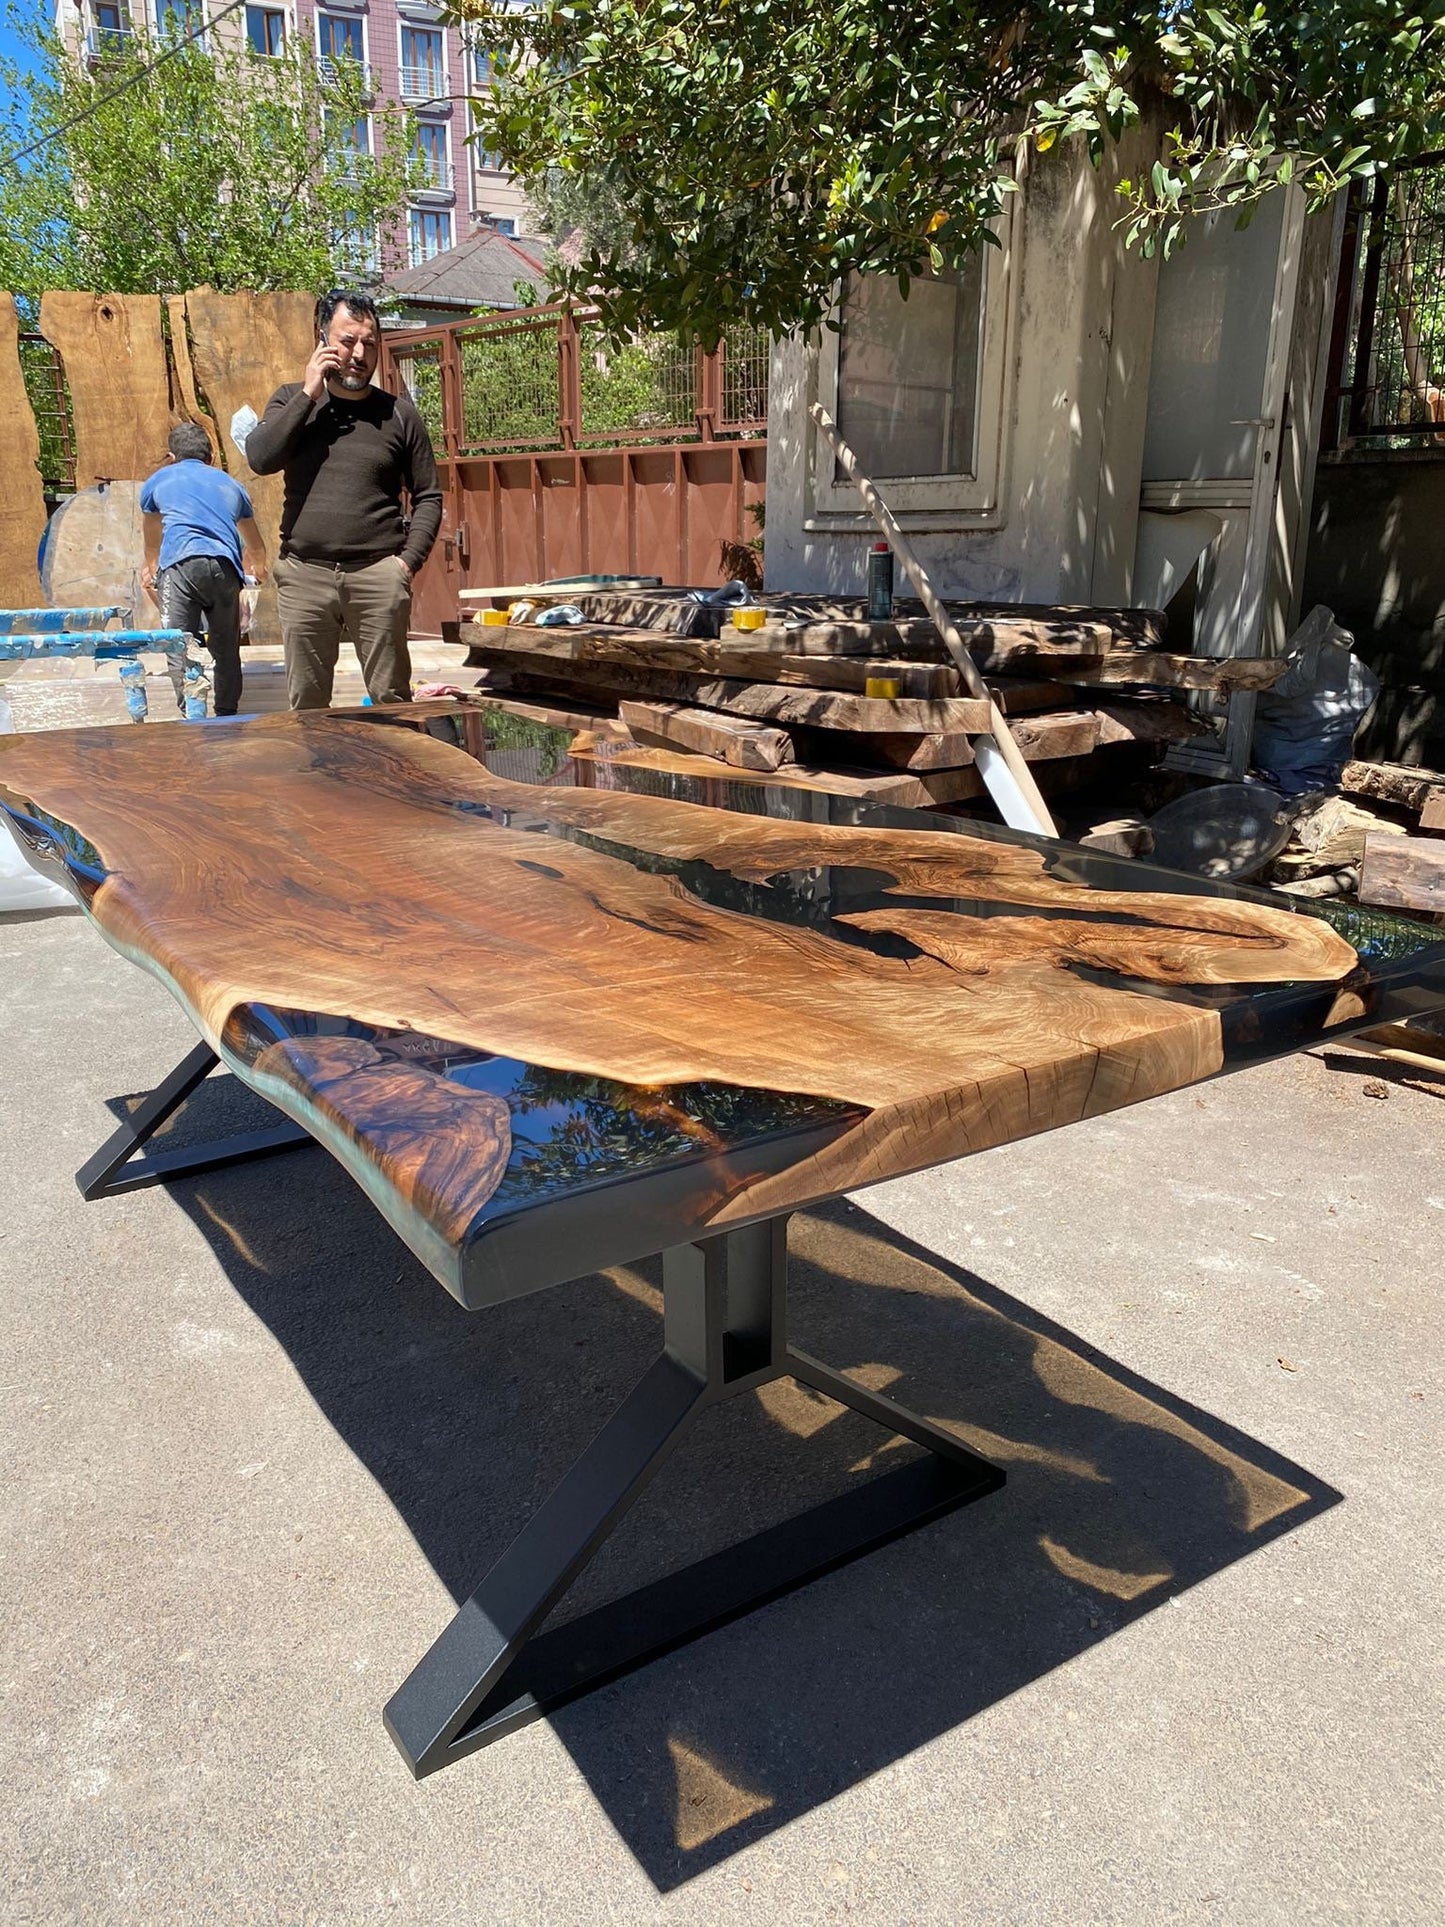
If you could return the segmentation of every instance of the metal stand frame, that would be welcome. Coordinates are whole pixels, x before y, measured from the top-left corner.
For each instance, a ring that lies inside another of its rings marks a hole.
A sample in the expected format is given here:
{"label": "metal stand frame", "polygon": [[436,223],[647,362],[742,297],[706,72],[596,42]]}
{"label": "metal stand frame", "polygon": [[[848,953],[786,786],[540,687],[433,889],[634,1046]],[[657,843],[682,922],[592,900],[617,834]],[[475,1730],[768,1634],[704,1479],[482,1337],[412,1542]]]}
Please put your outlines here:
{"label": "metal stand frame", "polygon": [[[786,1338],[786,1218],[779,1218],[664,1253],[664,1344],[662,1352],[389,1702],[384,1722],[415,1778],[422,1778],[582,1695],[1000,1486],[1005,1474],[924,1419],[788,1345]],[[532,1636],[704,1410],[713,1404],[786,1376],[927,1449],[927,1455],[796,1518],[546,1632]]]}
{"label": "metal stand frame", "polygon": [[134,1155],[174,1113],[221,1060],[205,1042],[199,1043],[75,1175],[83,1199],[92,1201],[315,1142],[302,1127],[289,1121],[210,1143],[157,1152],[132,1163]]}

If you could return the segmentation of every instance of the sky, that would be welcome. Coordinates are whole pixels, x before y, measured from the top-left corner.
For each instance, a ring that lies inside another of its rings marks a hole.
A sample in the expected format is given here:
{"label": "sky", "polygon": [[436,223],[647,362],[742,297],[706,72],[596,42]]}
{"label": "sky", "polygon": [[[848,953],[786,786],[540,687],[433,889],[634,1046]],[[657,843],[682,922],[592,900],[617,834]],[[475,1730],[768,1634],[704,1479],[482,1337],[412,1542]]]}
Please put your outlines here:
{"label": "sky", "polygon": [[28,70],[33,68],[34,62],[29,50],[18,39],[15,29],[15,16],[41,20],[48,24],[54,19],[53,6],[45,4],[45,0],[14,0],[0,12],[0,56],[19,61]]}

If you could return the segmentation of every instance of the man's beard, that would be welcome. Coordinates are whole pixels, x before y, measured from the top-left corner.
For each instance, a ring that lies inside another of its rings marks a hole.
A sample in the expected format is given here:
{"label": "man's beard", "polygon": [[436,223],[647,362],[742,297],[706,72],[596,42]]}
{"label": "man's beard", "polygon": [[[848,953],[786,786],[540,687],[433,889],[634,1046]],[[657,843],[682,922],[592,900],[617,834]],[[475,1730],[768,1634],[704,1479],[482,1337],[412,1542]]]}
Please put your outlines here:
{"label": "man's beard", "polygon": [[340,373],[334,378],[339,385],[349,390],[359,392],[370,386],[370,377],[358,375],[354,373]]}

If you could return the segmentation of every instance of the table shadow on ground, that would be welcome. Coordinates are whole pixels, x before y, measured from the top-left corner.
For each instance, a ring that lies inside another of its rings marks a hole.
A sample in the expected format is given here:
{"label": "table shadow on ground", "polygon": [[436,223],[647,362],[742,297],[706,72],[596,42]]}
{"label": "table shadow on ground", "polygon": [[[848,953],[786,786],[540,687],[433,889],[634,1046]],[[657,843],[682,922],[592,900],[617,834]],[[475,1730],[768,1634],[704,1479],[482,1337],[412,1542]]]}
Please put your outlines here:
{"label": "table shadow on ground", "polygon": [[[1137,1375],[978,1276],[951,1263],[843,1201],[792,1220],[790,1300],[797,1343],[933,1419],[1008,1472],[1005,1488],[553,1714],[551,1723],[614,1826],[659,1890],[669,1890],[908,1755],[1335,1503],[1342,1495],[1258,1442]],[[397,1240],[350,1178],[317,1148],[173,1183],[169,1194],[203,1232],[235,1288],[281,1344],[331,1424],[383,1488],[453,1597],[462,1601],[638,1377],[661,1341],[659,1266],[650,1260],[474,1314],[461,1310]],[[915,1451],[785,1380],[707,1414],[557,1611],[558,1620],[831,1498]],[[202,1084],[167,1135],[174,1145],[252,1126],[267,1107],[227,1077]],[[505,1756],[506,1741],[445,1771],[483,1773]],[[398,1651],[396,1684],[421,1654]],[[408,1789],[398,1760],[398,1799],[428,1797]]]}

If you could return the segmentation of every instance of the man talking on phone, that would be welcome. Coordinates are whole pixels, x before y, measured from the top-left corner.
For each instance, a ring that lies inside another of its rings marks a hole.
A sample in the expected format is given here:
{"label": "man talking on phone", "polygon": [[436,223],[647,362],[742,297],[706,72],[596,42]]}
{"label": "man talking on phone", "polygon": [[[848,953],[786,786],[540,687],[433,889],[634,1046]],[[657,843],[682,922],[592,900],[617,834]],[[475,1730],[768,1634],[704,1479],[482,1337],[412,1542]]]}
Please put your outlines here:
{"label": "man talking on phone", "polygon": [[361,292],[335,289],[317,304],[317,343],[301,381],[279,387],[245,442],[246,457],[256,474],[284,473],[284,495],[278,558],[274,566],[291,709],[328,707],[343,633],[358,655],[370,698],[376,703],[410,701],[411,669],[407,640],[413,578],[430,551],[440,526],[442,502],[430,439],[415,404],[371,385],[379,357],[380,324],[373,299]]}

